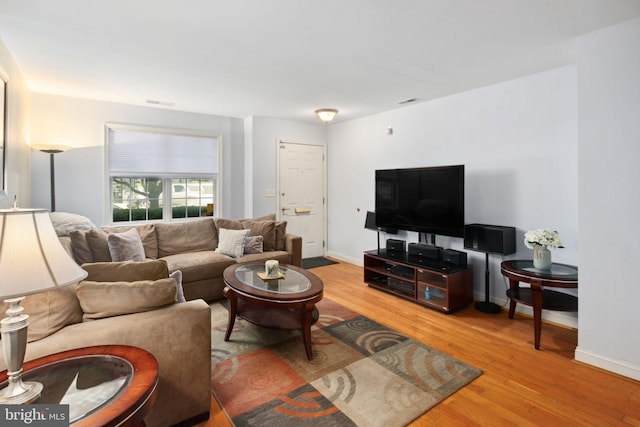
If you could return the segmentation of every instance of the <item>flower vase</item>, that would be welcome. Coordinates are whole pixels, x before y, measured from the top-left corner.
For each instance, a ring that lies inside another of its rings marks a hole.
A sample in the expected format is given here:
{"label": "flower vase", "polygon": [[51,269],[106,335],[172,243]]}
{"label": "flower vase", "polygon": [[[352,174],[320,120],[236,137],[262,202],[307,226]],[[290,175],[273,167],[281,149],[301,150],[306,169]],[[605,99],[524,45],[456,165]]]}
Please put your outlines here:
{"label": "flower vase", "polygon": [[534,245],[533,252],[533,266],[540,270],[551,270],[551,253],[549,249],[545,246],[539,245]]}

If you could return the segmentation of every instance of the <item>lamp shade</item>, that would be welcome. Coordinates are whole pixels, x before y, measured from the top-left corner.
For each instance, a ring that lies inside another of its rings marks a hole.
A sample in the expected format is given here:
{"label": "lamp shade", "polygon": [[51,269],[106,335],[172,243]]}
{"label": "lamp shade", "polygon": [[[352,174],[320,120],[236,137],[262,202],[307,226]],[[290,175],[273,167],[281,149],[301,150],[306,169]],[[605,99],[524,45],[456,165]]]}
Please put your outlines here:
{"label": "lamp shade", "polygon": [[43,209],[10,209],[0,211],[0,299],[7,299],[34,294],[73,284],[78,282],[87,276],[87,272],[78,266],[62,246],[53,227],[48,211]]}

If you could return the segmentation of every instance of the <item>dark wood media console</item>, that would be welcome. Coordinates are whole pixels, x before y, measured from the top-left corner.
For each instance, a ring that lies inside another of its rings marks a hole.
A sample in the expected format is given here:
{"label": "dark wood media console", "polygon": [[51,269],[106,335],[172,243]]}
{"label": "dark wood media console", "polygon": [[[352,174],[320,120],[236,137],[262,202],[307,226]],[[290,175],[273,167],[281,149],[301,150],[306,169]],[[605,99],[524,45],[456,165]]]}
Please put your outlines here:
{"label": "dark wood media console", "polygon": [[437,310],[445,313],[449,313],[462,308],[473,302],[473,269],[439,261],[410,256],[405,252],[392,252],[382,249],[364,252],[364,280],[369,286]]}

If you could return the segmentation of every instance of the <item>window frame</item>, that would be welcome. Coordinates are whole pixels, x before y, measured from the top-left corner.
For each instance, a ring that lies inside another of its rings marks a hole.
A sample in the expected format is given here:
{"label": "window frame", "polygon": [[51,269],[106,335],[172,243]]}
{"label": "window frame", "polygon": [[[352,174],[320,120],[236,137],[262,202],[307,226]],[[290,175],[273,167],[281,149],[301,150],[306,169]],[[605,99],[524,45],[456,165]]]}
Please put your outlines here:
{"label": "window frame", "polygon": [[163,187],[173,179],[213,179],[215,183],[215,195],[214,199],[215,209],[214,213],[222,213],[222,192],[223,170],[222,151],[223,145],[222,134],[210,131],[152,126],[124,123],[106,122],[104,128],[104,157],[105,167],[104,216],[109,220],[104,222],[114,226],[123,225],[121,226],[160,222],[174,222],[195,220],[200,217],[172,218],[172,197],[163,198],[163,219],[157,220],[113,221],[113,199],[112,178],[109,166],[109,131],[114,130],[131,131],[153,133],[215,138],[217,146],[217,152],[218,172],[206,176],[200,173],[170,174],[161,174],[149,172],[142,172],[135,174],[128,174],[127,177],[158,178],[163,178]]}

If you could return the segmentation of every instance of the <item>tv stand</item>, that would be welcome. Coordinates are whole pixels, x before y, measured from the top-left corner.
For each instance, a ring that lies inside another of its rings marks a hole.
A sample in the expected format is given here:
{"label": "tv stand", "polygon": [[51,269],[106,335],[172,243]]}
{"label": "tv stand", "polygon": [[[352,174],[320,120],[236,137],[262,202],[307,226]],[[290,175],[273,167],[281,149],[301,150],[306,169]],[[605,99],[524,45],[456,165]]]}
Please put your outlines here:
{"label": "tv stand", "polygon": [[371,287],[445,313],[449,313],[462,308],[473,302],[473,271],[471,267],[465,266],[459,266],[441,261],[410,256],[405,252],[393,252],[382,249],[364,252],[364,281]]}

